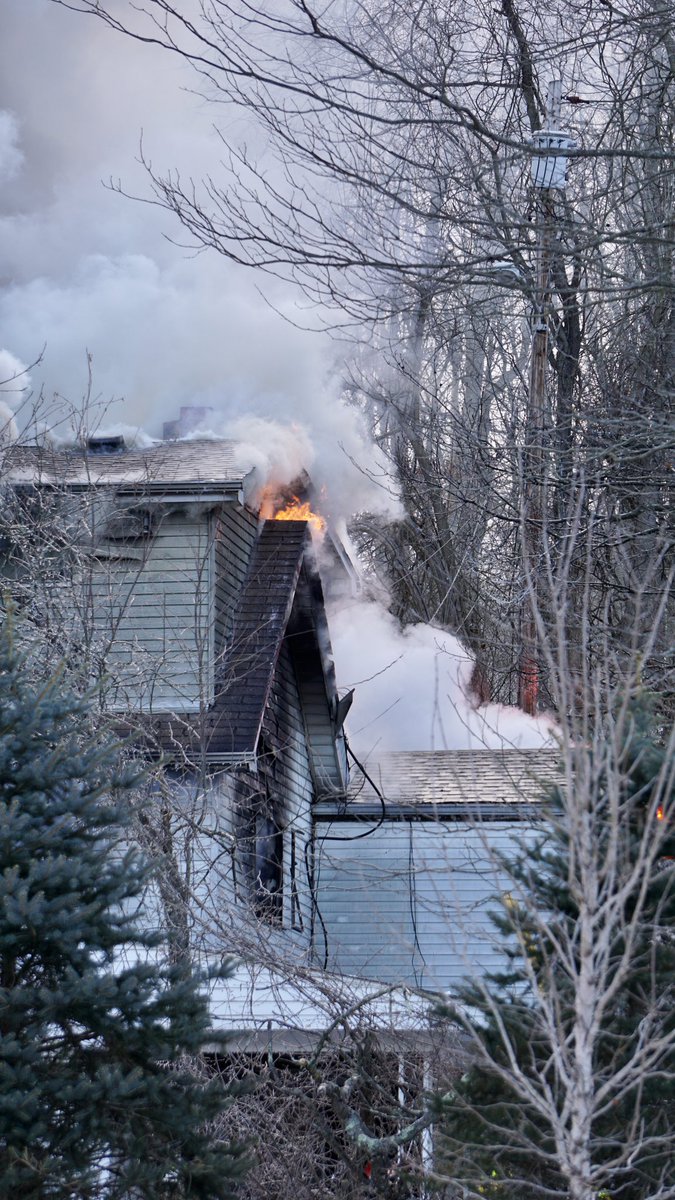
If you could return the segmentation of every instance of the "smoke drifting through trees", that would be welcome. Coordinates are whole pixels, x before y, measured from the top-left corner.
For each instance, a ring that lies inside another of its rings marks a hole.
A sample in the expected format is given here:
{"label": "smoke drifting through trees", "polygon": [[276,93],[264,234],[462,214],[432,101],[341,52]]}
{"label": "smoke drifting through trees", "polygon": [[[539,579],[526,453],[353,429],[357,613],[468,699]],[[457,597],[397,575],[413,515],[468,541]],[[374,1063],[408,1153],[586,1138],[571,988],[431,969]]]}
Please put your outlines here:
{"label": "smoke drifting through trees", "polygon": [[[195,245],[300,282],[310,298],[336,310],[335,325],[349,328],[369,347],[350,387],[400,488],[406,517],[394,528],[364,517],[357,529],[366,552],[389,576],[397,614],[405,621],[431,620],[455,631],[478,657],[487,690],[497,697],[514,697],[520,668],[521,614],[534,583],[542,587],[542,618],[550,622],[553,602],[545,561],[563,557],[576,519],[595,526],[593,608],[600,621],[631,592],[669,517],[665,490],[671,389],[662,387],[672,365],[672,243],[669,181],[672,168],[672,31],[669,14],[657,5],[636,3],[620,14],[585,3],[546,10],[505,0],[497,9],[423,2],[412,12],[397,0],[372,10],[366,5],[251,4],[185,9],[155,0],[143,12],[80,1],[71,6],[168,48],[196,67],[205,95],[246,118],[222,127],[227,169],[193,188],[179,172],[159,170],[147,161],[156,203],[177,216]],[[529,312],[535,292],[536,247],[543,218],[530,185],[531,136],[546,122],[546,85],[556,75],[564,79],[563,122],[574,138],[568,192],[552,195],[548,383],[542,417],[533,424],[528,393]],[[534,474],[541,498],[541,522],[526,511]],[[610,623],[620,643],[624,617],[615,610]],[[250,151],[244,142],[251,127],[258,130]],[[273,152],[255,152],[265,137]]]}
{"label": "smoke drifting through trees", "polygon": [[439,627],[420,623],[401,627],[382,602],[372,601],[345,601],[329,606],[330,631],[340,687],[356,687],[348,724],[350,743],[360,757],[389,750],[439,750],[469,748],[539,747],[555,738],[555,720],[547,715],[532,719],[514,706],[481,703],[474,690],[474,659],[456,638]]}
{"label": "smoke drifting through trees", "polygon": [[[542,694],[557,715],[566,789],[561,823],[578,847],[580,927],[591,946],[597,888],[608,886],[607,911],[619,908],[625,877],[605,878],[603,838],[588,814],[604,785],[612,801],[610,830],[620,831],[627,810],[620,790],[628,706],[646,682],[657,692],[656,738],[672,713],[672,510],[673,288],[672,283],[673,17],[665,6],[635,2],[619,12],[603,4],[465,6],[436,4],[328,5],[319,14],[306,2],[204,5],[205,22],[189,29],[168,3],[147,0],[145,11],[116,4],[109,23],[173,15],[170,28],[188,57],[199,50],[203,88],[224,105],[223,136],[230,139],[223,176],[210,175],[201,191],[153,166],[157,202],[179,217],[197,244],[300,281],[312,301],[333,307],[342,337],[350,329],[362,346],[347,391],[365,416],[402,498],[403,515],[396,524],[363,514],[354,529],[372,572],[388,573],[396,615],[409,624],[433,621],[459,635],[478,657],[482,692],[509,699],[517,692],[522,608],[533,592]],[[546,403],[543,422],[533,431],[529,418],[528,363],[535,249],[541,222],[529,185],[530,137],[544,121],[546,84],[557,75],[585,104],[570,103],[563,120],[581,148],[570,157],[570,188],[555,200]],[[568,1085],[549,1100],[550,1127],[563,1130],[554,1152],[564,1171],[561,1192],[589,1199],[598,1195],[598,1148],[589,1143],[593,1051],[584,1004],[589,995],[595,1013],[609,1009],[602,981],[581,995],[564,1034],[573,1050]],[[245,153],[235,112],[267,138],[276,160]],[[542,493],[541,518],[530,531],[524,494],[533,483]],[[551,1014],[546,995],[531,977],[533,1002],[543,1023]],[[74,0],[73,7],[106,17],[105,6]],[[649,1190],[651,1198],[673,1196],[667,1179]],[[583,957],[579,971],[587,984],[590,956]],[[570,976],[580,966],[572,946]],[[151,33],[163,41],[161,21]]]}

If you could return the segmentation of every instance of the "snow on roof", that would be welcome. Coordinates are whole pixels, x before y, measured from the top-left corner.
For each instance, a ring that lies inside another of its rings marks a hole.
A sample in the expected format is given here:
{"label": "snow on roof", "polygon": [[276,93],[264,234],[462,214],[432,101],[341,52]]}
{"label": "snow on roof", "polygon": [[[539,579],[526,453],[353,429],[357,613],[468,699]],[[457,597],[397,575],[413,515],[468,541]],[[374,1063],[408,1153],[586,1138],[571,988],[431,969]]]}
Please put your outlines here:
{"label": "snow on roof", "polygon": [[2,474],[4,480],[16,484],[29,483],[51,486],[77,487],[98,485],[145,486],[154,491],[162,487],[197,485],[201,491],[205,485],[229,490],[235,487],[240,487],[247,472],[236,455],[240,444],[231,440],[195,437],[180,441],[158,443],[150,447],[125,449],[115,453],[97,453],[81,448],[58,449],[49,446],[15,445],[6,450],[3,457]]}
{"label": "snow on roof", "polygon": [[381,792],[387,812],[415,812],[422,808],[431,808],[436,812],[460,810],[479,805],[485,810],[534,804],[541,800],[544,788],[561,781],[558,769],[559,755],[557,749],[528,749],[484,750],[469,749],[440,751],[402,751],[370,756],[363,765],[367,774],[353,768],[348,794],[340,798],[324,797],[317,807],[317,815],[359,816],[382,811]]}

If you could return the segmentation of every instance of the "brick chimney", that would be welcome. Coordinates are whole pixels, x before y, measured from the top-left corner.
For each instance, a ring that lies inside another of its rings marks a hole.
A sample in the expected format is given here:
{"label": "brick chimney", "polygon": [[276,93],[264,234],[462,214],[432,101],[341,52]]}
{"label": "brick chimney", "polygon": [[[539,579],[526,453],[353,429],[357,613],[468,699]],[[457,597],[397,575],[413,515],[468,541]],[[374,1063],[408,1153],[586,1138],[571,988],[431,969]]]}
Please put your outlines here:
{"label": "brick chimney", "polygon": [[212,407],[204,406],[181,406],[179,419],[163,423],[163,440],[174,440],[185,436],[198,430],[207,420],[214,411]]}

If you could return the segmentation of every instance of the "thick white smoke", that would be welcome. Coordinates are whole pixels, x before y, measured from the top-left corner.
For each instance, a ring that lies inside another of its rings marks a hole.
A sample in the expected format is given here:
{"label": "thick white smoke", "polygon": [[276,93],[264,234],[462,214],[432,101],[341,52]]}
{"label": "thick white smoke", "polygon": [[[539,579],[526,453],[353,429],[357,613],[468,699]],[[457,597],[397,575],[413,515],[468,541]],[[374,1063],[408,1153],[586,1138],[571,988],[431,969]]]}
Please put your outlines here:
{"label": "thick white smoke", "polygon": [[[222,114],[189,90],[196,83],[190,69],[178,59],[112,34],[99,22],[82,18],[45,0],[24,0],[4,14],[0,58],[0,174],[6,183],[0,196],[0,320],[4,344],[27,363],[43,357],[32,373],[35,393],[43,389],[52,414],[41,413],[61,437],[68,433],[58,422],[69,406],[90,406],[83,426],[109,428],[117,422],[161,437],[163,421],[176,417],[181,405],[210,406],[215,410],[214,430],[228,437],[240,428],[252,450],[251,461],[284,458],[280,426],[300,428],[317,483],[330,483],[335,516],[346,516],[340,497],[349,494],[351,509],[367,506],[393,512],[392,498],[353,465],[351,459],[369,466],[371,450],[356,413],[340,404],[336,388],[336,348],[325,335],[301,328],[314,317],[281,282],[264,282],[274,309],[260,299],[260,279],[215,254],[196,255],[185,247],[180,225],[160,209],[132,201],[103,186],[119,179],[126,191],[147,196],[150,182],[137,160],[142,132],[144,151],[158,170],[178,166],[186,178],[219,173],[223,149],[211,123]],[[31,45],[31,72],[25,70],[24,45]],[[256,436],[247,439],[244,426],[252,418]],[[263,444],[261,440],[263,420],[271,423]],[[89,355],[94,385],[89,395]]]}
{"label": "thick white smoke", "polygon": [[5,401],[18,406],[31,386],[31,378],[27,366],[11,352],[5,349],[0,349],[0,393]]}
{"label": "thick white smoke", "polygon": [[[384,475],[385,466],[369,439],[358,413],[341,405],[336,397],[333,401],[333,418],[324,420],[318,430],[297,422],[287,423],[261,415],[235,417],[214,409],[191,436],[213,435],[237,442],[236,459],[243,473],[252,472],[248,485],[247,500],[254,504],[259,501],[262,491],[270,487],[284,488],[299,480],[303,472],[309,472],[315,492],[320,493],[319,509],[334,527],[344,528],[345,522],[357,512],[366,509],[392,518],[399,515],[400,503],[392,488],[382,487],[372,479]],[[358,464],[367,464],[370,472],[366,474]]]}
{"label": "thick white smoke", "polygon": [[[357,413],[338,402],[335,350],[325,337],[299,328],[312,317],[283,285],[266,284],[276,312],[260,299],[257,278],[214,254],[196,256],[170,239],[182,237],[174,220],[156,208],[131,201],[102,185],[118,179],[127,191],[148,195],[148,180],[137,160],[142,129],[145,151],[158,169],[180,165],[185,179],[220,171],[221,146],[211,126],[215,111],[190,91],[195,79],[179,58],[154,52],[46,0],[23,0],[4,11],[0,46],[0,260],[0,323],[7,352],[0,363],[6,381],[0,401],[0,426],[12,437],[14,414],[26,423],[21,362],[37,363],[31,371],[35,397],[44,391],[47,402],[39,411],[59,440],[68,440],[68,407],[89,404],[82,426],[122,432],[139,446],[161,435],[163,422],[177,417],[181,405],[211,406],[213,433],[241,440],[241,466],[281,483],[291,483],[302,468],[310,470],[315,484],[326,489],[320,504],[337,525],[363,507],[396,516],[397,499],[376,481],[384,475]],[[360,682],[350,724],[355,744],[385,747],[497,744],[502,736],[516,744],[540,744],[545,725],[499,709],[475,713],[466,695],[470,664],[453,637],[422,625],[402,633],[381,606],[365,606],[333,613],[333,637],[340,685]],[[24,47],[30,46],[30,72]]]}
{"label": "thick white smoke", "polygon": [[0,349],[0,442],[14,441],[18,435],[16,415],[20,409],[22,401],[30,389],[31,380],[28,368],[12,353],[4,349]]}
{"label": "thick white smoke", "polygon": [[554,724],[548,717],[531,718],[518,709],[494,704],[475,707],[469,685],[474,662],[454,636],[430,625],[419,624],[402,629],[381,602],[355,602],[335,607],[329,614],[339,688],[356,688],[347,728],[351,744],[359,755],[388,750],[439,750],[477,747],[496,748],[537,748],[551,741]]}

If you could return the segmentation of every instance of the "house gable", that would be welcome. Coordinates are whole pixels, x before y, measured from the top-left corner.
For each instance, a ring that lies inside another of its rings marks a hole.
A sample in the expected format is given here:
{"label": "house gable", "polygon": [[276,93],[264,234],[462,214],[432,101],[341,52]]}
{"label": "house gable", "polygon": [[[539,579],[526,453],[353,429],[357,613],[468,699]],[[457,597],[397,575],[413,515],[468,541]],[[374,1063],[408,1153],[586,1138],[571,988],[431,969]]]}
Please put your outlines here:
{"label": "house gable", "polygon": [[[335,718],[337,700],[321,586],[305,521],[260,521],[245,505],[235,446],[202,438],[128,451],[113,437],[95,452],[16,447],[10,472],[16,487],[59,496],[70,513],[88,512],[82,560],[86,568],[90,618],[108,676],[108,706],[126,717],[120,724],[149,758],[165,762],[163,787],[176,794],[174,821],[199,848],[201,868],[210,872],[225,903],[248,897],[260,918],[309,947],[312,919],[312,805],[319,790],[342,789],[347,778]],[[203,794],[208,820],[200,815]]]}
{"label": "house gable", "polygon": [[[313,561],[310,536],[306,522],[268,521],[259,530],[242,583],[244,552],[238,557],[238,579],[222,581],[235,600],[217,669],[214,699],[198,712],[156,711],[147,719],[131,721],[137,741],[151,756],[161,754],[171,769],[204,781],[214,828],[233,850],[223,857],[216,839],[211,872],[224,905],[241,900],[239,930],[252,918],[268,925],[268,941],[276,926],[288,942],[309,949],[313,912],[312,806],[319,778],[325,789],[327,772],[332,771],[332,788],[345,786],[336,748],[334,688],[320,584]],[[225,538],[226,523],[250,533],[252,524],[234,508],[216,516],[217,537]],[[201,838],[202,874],[211,851]],[[234,559],[224,544],[218,562],[227,564]]]}
{"label": "house gable", "polygon": [[[58,450],[49,446],[11,446],[3,463],[7,479],[29,506],[33,498],[47,521],[62,529],[63,557],[71,560],[63,588],[71,588],[70,606],[65,592],[63,606],[72,641],[85,647],[93,676],[105,678],[105,705],[114,711],[191,713],[214,701],[217,661],[226,638],[226,609],[246,570],[246,533],[252,546],[251,521],[240,503],[243,475],[236,462],[236,443],[208,439],[156,444],[143,449],[127,449],[122,438],[93,438],[84,446]],[[220,528],[232,529],[228,542],[230,561],[222,567]],[[30,574],[31,562],[26,562],[24,572]]]}

